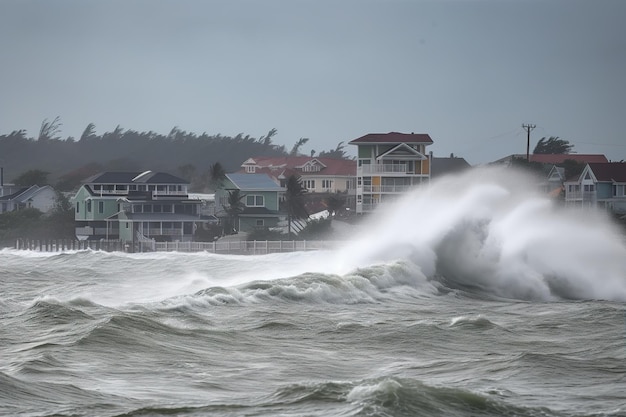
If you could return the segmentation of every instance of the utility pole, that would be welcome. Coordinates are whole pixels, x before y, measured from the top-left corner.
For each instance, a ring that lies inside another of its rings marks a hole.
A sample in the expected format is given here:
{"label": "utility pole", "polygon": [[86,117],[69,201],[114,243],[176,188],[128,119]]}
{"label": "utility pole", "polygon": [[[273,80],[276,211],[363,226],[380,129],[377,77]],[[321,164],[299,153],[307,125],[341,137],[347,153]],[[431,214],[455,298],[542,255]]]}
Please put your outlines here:
{"label": "utility pole", "polygon": [[529,162],[529,158],[530,138],[530,132],[537,126],[533,124],[522,124],[522,128],[523,128],[526,130],[527,134],[527,149],[526,156],[527,162]]}

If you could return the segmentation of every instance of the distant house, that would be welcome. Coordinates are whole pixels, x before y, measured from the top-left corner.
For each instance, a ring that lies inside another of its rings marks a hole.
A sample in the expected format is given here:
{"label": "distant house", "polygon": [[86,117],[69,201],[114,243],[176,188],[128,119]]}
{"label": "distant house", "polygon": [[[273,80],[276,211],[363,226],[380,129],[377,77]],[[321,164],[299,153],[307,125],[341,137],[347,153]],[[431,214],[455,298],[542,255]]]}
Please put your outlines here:
{"label": "distant house", "polygon": [[190,198],[187,188],[188,181],[167,173],[146,171],[144,172],[106,172],[97,174],[85,180],[75,195],[71,200],[75,207],[76,236],[80,239],[117,239],[127,242],[134,242],[150,239],[161,241],[192,241],[197,228],[218,221],[215,217],[202,212],[203,201],[198,198]]}
{"label": "distant house", "polygon": [[626,214],[626,163],[622,162],[608,162],[604,163],[590,163],[586,165],[582,173],[575,179],[564,182],[565,192],[565,200],[566,204],[571,206],[594,207],[599,207],[620,214]]}
{"label": "distant house", "polygon": [[[279,203],[280,195],[284,192],[284,188],[275,183],[272,177],[264,173],[234,173],[227,174],[215,193],[216,213],[224,225],[234,221],[231,225],[237,232],[250,232],[256,229],[268,228],[277,226],[280,218],[279,209]],[[241,197],[242,209],[235,219],[231,219],[228,212],[229,204],[229,194],[237,189]]]}
{"label": "distant house", "polygon": [[[583,164],[590,163],[607,163],[608,161],[605,155],[599,154],[578,154],[575,153],[571,154],[529,154],[529,162],[532,162],[551,166],[556,165],[562,165],[567,160],[575,161]],[[526,154],[513,154],[497,160],[491,163],[494,164],[501,164],[510,167],[515,159],[519,159],[526,160]]]}
{"label": "distant house", "polygon": [[365,213],[373,211],[380,203],[394,199],[414,186],[429,182],[431,175],[431,162],[426,150],[426,146],[431,145],[433,141],[428,134],[423,134],[390,132],[383,134],[368,134],[348,142],[358,147],[356,177],[357,177],[356,206],[356,213]]}
{"label": "distant house", "polygon": [[462,172],[472,167],[464,158],[457,157],[452,154],[448,157],[435,157],[431,155],[431,179],[435,179],[449,174],[457,174]]}
{"label": "distant house", "polygon": [[3,185],[0,189],[0,213],[29,208],[35,208],[44,213],[48,213],[54,208],[56,199],[56,192],[50,185],[42,186],[33,185],[29,187],[22,187],[11,185]]}
{"label": "distant house", "polygon": [[352,160],[319,157],[297,156],[269,157],[257,157],[248,158],[242,165],[240,173],[263,173],[268,175],[279,185],[284,187],[288,177],[293,174],[297,174],[302,178],[302,182],[309,193],[345,193],[354,190],[356,166],[356,161]]}

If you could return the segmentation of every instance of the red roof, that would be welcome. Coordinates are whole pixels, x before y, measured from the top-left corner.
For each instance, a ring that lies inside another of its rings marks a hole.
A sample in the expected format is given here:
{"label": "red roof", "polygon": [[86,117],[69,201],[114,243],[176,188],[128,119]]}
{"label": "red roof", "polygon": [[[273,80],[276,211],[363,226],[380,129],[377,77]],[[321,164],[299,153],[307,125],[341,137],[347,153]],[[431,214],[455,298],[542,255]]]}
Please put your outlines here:
{"label": "red roof", "polygon": [[608,163],[607,159],[604,155],[598,154],[531,154],[529,156],[530,162],[533,162],[547,164],[562,164],[566,160],[572,160],[583,163]]}
{"label": "red roof", "polygon": [[349,142],[350,144],[371,143],[371,144],[378,143],[382,143],[386,144],[391,143],[410,143],[431,144],[434,142],[428,134],[419,134],[411,133],[409,134],[394,132],[388,133],[372,133],[353,140]]}
{"label": "red roof", "polygon": [[[356,160],[351,160],[321,157],[299,156],[271,157],[262,157],[253,157],[249,159],[255,160],[256,172],[263,172],[268,173],[273,176],[278,176],[281,172],[285,171],[286,177],[291,173],[296,173],[300,175],[354,176],[356,172]],[[312,171],[304,172],[298,168],[315,159],[325,166],[319,171]],[[245,172],[244,168],[238,172]]]}
{"label": "red roof", "polygon": [[609,162],[605,163],[589,163],[589,166],[597,180],[603,182],[626,182],[626,163],[622,162]]}

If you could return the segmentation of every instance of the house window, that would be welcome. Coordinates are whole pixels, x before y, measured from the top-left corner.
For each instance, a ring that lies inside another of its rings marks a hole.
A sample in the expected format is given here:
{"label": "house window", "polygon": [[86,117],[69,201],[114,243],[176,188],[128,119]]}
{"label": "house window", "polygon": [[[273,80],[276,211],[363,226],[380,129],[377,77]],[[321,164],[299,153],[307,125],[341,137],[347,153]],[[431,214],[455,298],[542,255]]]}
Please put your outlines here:
{"label": "house window", "polygon": [[251,207],[263,207],[264,205],[264,196],[260,195],[247,195],[246,198],[246,206]]}
{"label": "house window", "polygon": [[87,212],[91,213],[92,209],[92,202],[93,201],[89,200],[87,202]]}
{"label": "house window", "polygon": [[152,205],[146,204],[143,207],[143,212],[146,213],[152,213]]}
{"label": "house window", "polygon": [[310,189],[315,189],[315,180],[307,179],[309,180],[303,180],[303,182],[302,182],[305,188]]}
{"label": "house window", "polygon": [[142,205],[138,204],[140,205],[133,205],[133,213],[142,213]]}
{"label": "house window", "polygon": [[319,165],[315,164],[308,164],[310,165],[306,165],[301,169],[305,172],[316,172],[320,171],[321,167]]}
{"label": "house window", "polygon": [[98,204],[98,211],[100,214],[104,213],[104,203],[103,201],[99,201]]}
{"label": "house window", "polygon": [[264,225],[264,219],[257,219],[256,222],[256,226],[259,227],[263,227]]}
{"label": "house window", "polygon": [[78,202],[76,202],[76,213],[79,213],[80,211],[80,203]]}
{"label": "house window", "polygon": [[323,180],[322,181],[322,188],[327,189],[333,188],[332,187],[332,182],[334,181],[325,179]]}
{"label": "house window", "polygon": [[587,192],[593,192],[594,190],[594,185],[592,184],[588,184],[584,185],[584,191]]}
{"label": "house window", "polygon": [[172,206],[170,205],[163,205],[163,212],[166,213],[171,213],[172,211]]}
{"label": "house window", "polygon": [[252,165],[248,165],[245,167],[245,171],[248,173],[255,173],[256,167]]}

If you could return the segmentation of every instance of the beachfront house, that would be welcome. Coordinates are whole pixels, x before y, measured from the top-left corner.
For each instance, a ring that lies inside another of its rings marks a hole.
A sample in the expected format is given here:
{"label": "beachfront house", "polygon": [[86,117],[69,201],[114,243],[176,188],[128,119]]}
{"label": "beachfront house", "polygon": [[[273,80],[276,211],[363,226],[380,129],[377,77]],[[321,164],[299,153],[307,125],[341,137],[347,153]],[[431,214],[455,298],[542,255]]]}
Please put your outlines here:
{"label": "beachfront house", "polygon": [[247,233],[255,230],[276,227],[280,219],[279,210],[279,203],[280,195],[284,192],[284,188],[279,186],[269,175],[262,173],[227,173],[215,193],[216,214],[222,223],[226,234],[240,232]]}
{"label": "beachfront house", "polygon": [[430,159],[425,148],[433,142],[428,134],[402,133],[392,132],[383,134],[368,134],[348,142],[358,147],[357,154],[356,183],[356,212],[360,214],[373,211],[380,204],[386,201],[391,201],[411,188],[421,184],[428,183],[430,179]]}
{"label": "beachfront house", "polygon": [[626,162],[607,162],[605,163],[588,163],[579,176],[564,183],[565,193],[565,203],[570,206],[593,207],[599,207],[621,215],[626,214]]}
{"label": "beachfront house", "polygon": [[202,202],[199,198],[190,198],[187,188],[188,181],[167,173],[146,171],[144,172],[106,172],[97,174],[85,180],[75,195],[71,200],[75,208],[76,235],[78,239],[108,239],[135,242],[148,240],[163,241],[193,241],[196,229],[217,221],[215,217],[202,212]]}

